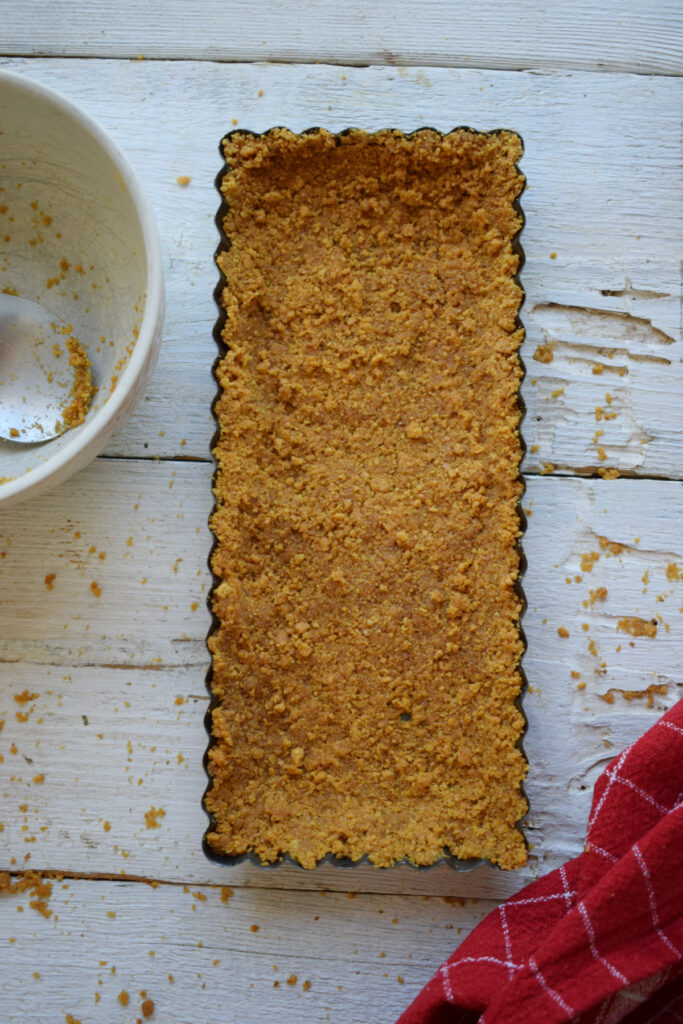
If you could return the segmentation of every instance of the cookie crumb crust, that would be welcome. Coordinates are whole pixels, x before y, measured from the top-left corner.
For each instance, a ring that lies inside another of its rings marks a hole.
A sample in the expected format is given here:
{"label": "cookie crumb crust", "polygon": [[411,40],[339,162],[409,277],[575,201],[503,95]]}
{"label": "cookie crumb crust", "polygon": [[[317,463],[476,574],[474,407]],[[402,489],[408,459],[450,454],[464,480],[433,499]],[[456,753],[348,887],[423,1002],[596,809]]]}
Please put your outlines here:
{"label": "cookie crumb crust", "polygon": [[520,409],[518,252],[521,141],[513,132],[456,131],[304,133],[275,129],[261,136],[235,131],[225,139],[224,230],[228,243],[219,254],[226,351],[217,367],[217,424],[212,605],[217,624],[210,637],[212,705],[206,807],[213,819],[205,842],[216,855],[254,854],[266,865],[287,855],[308,869],[328,854],[388,867],[402,860],[429,866],[448,853],[459,859],[484,858],[504,868],[518,868],[527,858],[519,822],[527,810],[521,786],[527,766],[519,744],[525,720],[515,704],[522,686],[519,579]]}

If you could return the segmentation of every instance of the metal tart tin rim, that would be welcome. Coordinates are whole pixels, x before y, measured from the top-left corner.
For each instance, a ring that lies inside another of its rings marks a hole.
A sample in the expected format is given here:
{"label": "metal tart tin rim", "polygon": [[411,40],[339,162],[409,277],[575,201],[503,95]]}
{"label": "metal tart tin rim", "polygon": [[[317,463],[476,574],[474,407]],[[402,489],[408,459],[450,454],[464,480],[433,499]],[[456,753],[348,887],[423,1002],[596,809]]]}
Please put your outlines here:
{"label": "metal tart tin rim", "polygon": [[[441,857],[429,865],[419,865],[405,858],[388,867],[377,867],[366,854],[358,860],[336,857],[330,852],[318,861],[313,869],[305,868],[287,852],[272,862],[263,862],[253,850],[233,855],[216,853],[206,838],[214,828],[215,818],[206,807],[206,798],[213,782],[209,770],[209,753],[216,741],[211,728],[212,713],[219,703],[211,688],[213,660],[209,651],[209,666],[204,680],[211,699],[203,720],[209,741],[202,760],[208,783],[202,795],[202,808],[210,820],[202,839],[202,850],[209,861],[224,866],[234,866],[246,862],[262,870],[273,870],[286,865],[307,872],[326,865],[347,869],[365,865],[384,872],[407,866],[421,873],[445,866],[464,874],[484,865],[503,872],[498,865],[485,858],[460,859],[446,849]],[[528,646],[523,624],[527,603],[522,581],[527,565],[522,539],[527,527],[527,519],[522,506],[526,485],[521,469],[526,447],[521,428],[527,411],[520,389],[526,374],[526,368],[518,348],[517,356],[521,372],[517,396],[519,414],[518,427],[521,453],[518,480],[523,485],[517,505],[520,534],[515,546],[519,559],[519,569],[515,584],[515,591],[521,603],[518,627],[523,648],[517,668],[522,684],[514,705],[523,717],[522,731],[516,745],[529,767],[524,745],[528,724],[522,701],[529,688],[522,660]],[[213,260],[230,247],[230,239],[224,234],[223,223],[228,206],[220,190],[221,183],[230,169],[224,157],[223,141],[239,135],[261,138],[277,131],[288,130],[282,126],[274,126],[262,132],[240,129],[231,130],[222,137],[218,148],[224,162],[214,182],[221,200],[215,219],[220,239]],[[525,223],[520,198],[526,186],[526,178],[522,173],[522,185],[513,205],[520,219],[520,228],[512,240],[512,248],[520,260],[513,279],[520,289],[521,296],[515,327],[524,331],[520,315],[526,296],[520,277],[526,257],[520,239]],[[490,136],[504,133],[516,135],[524,151],[523,137],[514,130],[502,128],[482,131],[463,124],[445,132],[424,125],[410,133],[386,128],[364,134],[375,135],[388,130],[410,138],[424,131],[434,132],[442,137],[463,131],[482,136]],[[228,316],[221,303],[221,294],[226,284],[221,273],[213,295],[219,313],[212,333],[219,353],[212,366],[213,376],[227,349],[221,333]],[[206,599],[212,621],[206,639],[207,643],[220,624],[212,609],[212,596],[220,580],[212,571],[212,557],[217,545],[215,538],[208,554],[208,565],[213,583]],[[528,852],[529,842],[522,828],[531,811],[523,779],[520,787],[528,809],[515,826],[521,832]],[[211,410],[216,426],[210,445],[211,456],[221,434],[214,408],[221,392],[217,392]],[[329,133],[339,138],[363,129],[349,127],[341,131]],[[328,130],[319,125],[293,134],[306,135]],[[215,483],[217,472],[216,466],[211,481]]]}

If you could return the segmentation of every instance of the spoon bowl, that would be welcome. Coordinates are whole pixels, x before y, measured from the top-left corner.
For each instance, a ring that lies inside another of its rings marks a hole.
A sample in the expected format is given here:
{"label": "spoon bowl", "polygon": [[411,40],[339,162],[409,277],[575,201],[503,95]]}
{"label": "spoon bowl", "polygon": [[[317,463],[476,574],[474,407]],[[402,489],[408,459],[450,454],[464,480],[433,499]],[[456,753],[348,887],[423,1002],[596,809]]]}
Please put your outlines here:
{"label": "spoon bowl", "polygon": [[0,438],[18,443],[41,443],[56,437],[67,429],[64,414],[72,398],[75,377],[70,348],[74,341],[70,325],[66,325],[37,303],[14,295],[0,294]]}

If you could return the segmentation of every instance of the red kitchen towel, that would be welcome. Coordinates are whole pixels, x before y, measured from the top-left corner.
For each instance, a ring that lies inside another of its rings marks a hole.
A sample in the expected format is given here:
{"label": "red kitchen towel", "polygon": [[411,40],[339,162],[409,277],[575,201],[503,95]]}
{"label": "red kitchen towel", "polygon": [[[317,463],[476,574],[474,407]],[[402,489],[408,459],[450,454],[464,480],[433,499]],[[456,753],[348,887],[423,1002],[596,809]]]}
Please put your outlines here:
{"label": "red kitchen towel", "polygon": [[437,973],[400,1018],[398,1024],[552,1024],[573,1021],[583,1024],[651,1024],[683,1024],[683,699],[638,740],[610,763],[595,785],[584,853],[526,888],[489,914]]}

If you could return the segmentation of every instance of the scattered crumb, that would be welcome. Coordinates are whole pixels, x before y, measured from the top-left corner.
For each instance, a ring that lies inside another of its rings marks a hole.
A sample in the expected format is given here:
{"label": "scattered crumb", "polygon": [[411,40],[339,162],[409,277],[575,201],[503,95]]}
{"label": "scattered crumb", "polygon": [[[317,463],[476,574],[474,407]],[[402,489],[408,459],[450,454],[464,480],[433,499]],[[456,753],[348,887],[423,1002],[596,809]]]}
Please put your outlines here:
{"label": "scattered crumb", "polygon": [[14,695],[15,702],[22,705],[38,699],[39,695],[38,693],[32,693],[27,689],[22,692]]}
{"label": "scattered crumb", "polygon": [[668,688],[667,684],[652,684],[643,690],[625,690],[615,687],[610,689],[604,694],[599,694],[600,699],[610,704],[614,704],[614,694],[620,694],[627,701],[646,699],[648,708],[652,708],[654,704],[654,699],[655,695],[659,695],[663,696],[667,694]]}
{"label": "scattered crumb", "polygon": [[10,873],[5,871],[0,871],[0,895],[24,892],[28,890],[33,898],[29,900],[29,906],[46,918],[51,918],[52,911],[48,906],[48,901],[52,893],[52,884],[44,880],[41,874],[35,871],[29,871],[17,876],[13,883]]}
{"label": "scattered crumb", "polygon": [[557,253],[553,251],[549,254],[549,258],[552,259],[556,259],[557,257]]}
{"label": "scattered crumb", "polygon": [[191,181],[190,175],[185,174],[179,175],[176,179],[177,184],[183,187],[188,186]]}
{"label": "scattered crumb", "polygon": [[46,586],[48,590],[52,590],[54,581],[56,578],[56,573],[50,573],[45,576],[44,581]]}
{"label": "scattered crumb", "polygon": [[675,563],[669,563],[666,568],[666,576],[668,581],[676,581],[683,580],[683,572],[679,566]]}
{"label": "scattered crumb", "polygon": [[96,581],[92,581],[90,585],[90,589],[96,598],[100,598],[102,594],[102,591],[99,585]]}
{"label": "scattered crumb", "polygon": [[590,551],[592,552],[582,553],[580,565],[583,572],[592,572],[594,565],[600,558],[600,554],[596,552]]}
{"label": "scattered crumb", "polygon": [[298,979],[296,975],[292,973],[286,982],[288,986],[295,986],[297,983]]}
{"label": "scattered crumb", "polygon": [[598,588],[595,590],[590,589],[589,594],[589,603],[591,606],[597,601],[601,601],[605,600],[608,594],[607,588],[603,587]]}
{"label": "scattered crumb", "polygon": [[123,1006],[127,1006],[130,1002],[130,998],[128,993],[124,988],[119,994],[117,998],[119,1003]]}
{"label": "scattered crumb", "polygon": [[553,348],[555,343],[551,342],[546,344],[538,346],[533,354],[533,359],[541,363],[550,364],[554,358]]}
{"label": "scattered crumb", "polygon": [[[600,536],[598,539],[600,546],[602,550],[607,550],[609,555],[620,555],[625,549],[625,545],[618,542],[611,541],[606,537]],[[637,537],[633,543],[638,543],[638,539]]]}
{"label": "scattered crumb", "polygon": [[227,903],[229,899],[233,896],[233,891],[230,887],[226,886],[221,886],[221,903]]}
{"label": "scattered crumb", "polygon": [[305,980],[302,985],[303,990],[306,991],[310,990],[311,986],[311,984],[310,980]]}
{"label": "scattered crumb", "polygon": [[166,811],[162,808],[155,808],[153,805],[149,810],[145,812],[145,823],[147,829],[154,829],[162,827],[157,819],[165,817]]}
{"label": "scattered crumb", "polygon": [[154,1001],[150,998],[146,998],[141,1005],[141,1010],[144,1018],[148,1018],[154,1013],[155,1007]]}
{"label": "scattered crumb", "polygon": [[617,631],[625,632],[634,637],[646,636],[653,639],[657,634],[657,623],[656,619],[646,620],[636,616],[622,618],[617,625]]}

